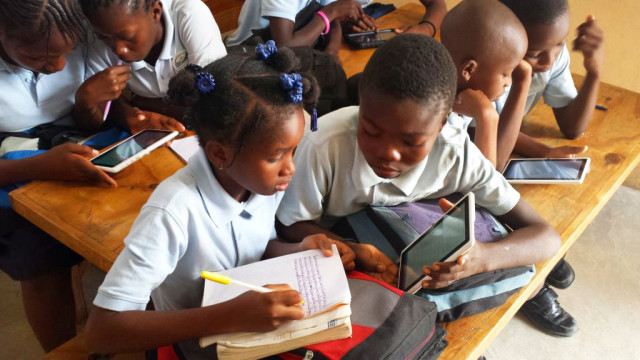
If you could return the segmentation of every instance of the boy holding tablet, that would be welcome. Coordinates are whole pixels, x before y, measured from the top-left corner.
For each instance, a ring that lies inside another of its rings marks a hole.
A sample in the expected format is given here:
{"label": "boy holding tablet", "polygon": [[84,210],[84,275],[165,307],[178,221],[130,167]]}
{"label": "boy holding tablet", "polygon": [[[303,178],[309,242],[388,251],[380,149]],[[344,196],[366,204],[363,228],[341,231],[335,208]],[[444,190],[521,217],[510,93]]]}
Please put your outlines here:
{"label": "boy holding tablet", "polygon": [[[307,134],[300,144],[295,156],[298,173],[292,180],[277,213],[282,236],[289,241],[298,241],[311,234],[323,233],[336,240],[341,238],[328,230],[337,218],[351,214],[370,206],[395,205],[404,202],[441,197],[457,192],[473,192],[477,202],[516,230],[498,243],[478,244],[455,262],[426,264],[422,272],[432,278],[421,283],[424,288],[441,288],[460,278],[483,272],[539,262],[553,255],[559,247],[559,237],[553,228],[532,209],[495,169],[471,142],[463,130],[445,124],[456,93],[456,70],[451,58],[443,46],[427,36],[410,34],[393,38],[376,51],[364,71],[360,85],[360,107],[343,108],[319,119],[322,125],[318,132]],[[370,245],[351,244],[359,267],[388,282],[395,282],[397,268],[392,260]]]}

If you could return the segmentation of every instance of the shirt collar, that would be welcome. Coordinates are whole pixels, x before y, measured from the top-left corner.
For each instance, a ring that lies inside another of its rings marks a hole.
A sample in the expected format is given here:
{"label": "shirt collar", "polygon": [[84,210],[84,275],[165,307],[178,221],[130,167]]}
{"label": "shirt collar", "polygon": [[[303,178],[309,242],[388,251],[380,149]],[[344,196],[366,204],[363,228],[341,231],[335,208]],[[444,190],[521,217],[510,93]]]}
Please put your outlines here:
{"label": "shirt collar", "polygon": [[243,216],[245,212],[249,217],[257,214],[267,196],[260,195],[252,193],[249,199],[244,203],[240,203],[229,195],[222,187],[214,175],[209,162],[203,150],[199,149],[197,153],[189,160],[188,167],[191,174],[194,178],[206,209],[212,221],[219,227],[227,224],[239,216]]}
{"label": "shirt collar", "polygon": [[355,156],[351,174],[355,187],[359,191],[383,183],[390,183],[403,192],[406,197],[412,194],[425,169],[428,158],[428,155],[418,164],[408,171],[393,179],[385,179],[377,176],[371,167],[369,166],[356,141]]}

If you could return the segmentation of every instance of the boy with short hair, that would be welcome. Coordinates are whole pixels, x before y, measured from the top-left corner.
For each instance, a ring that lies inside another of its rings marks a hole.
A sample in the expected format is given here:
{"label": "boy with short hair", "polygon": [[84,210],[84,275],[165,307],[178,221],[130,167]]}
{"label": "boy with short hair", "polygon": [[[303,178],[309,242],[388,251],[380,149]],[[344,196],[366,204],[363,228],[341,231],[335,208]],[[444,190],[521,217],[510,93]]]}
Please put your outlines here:
{"label": "boy with short hair", "polygon": [[[515,15],[505,6],[494,0],[473,0],[462,2],[449,12],[442,23],[441,40],[451,55],[457,70],[457,97],[448,120],[450,124],[460,127],[465,130],[470,126],[474,137],[474,142],[485,156],[499,169],[503,167],[514,146],[521,123],[522,116],[531,78],[531,67],[522,59],[527,49],[527,36],[524,28]],[[500,116],[492,103],[498,100],[510,85],[512,90]]]}
{"label": "boy with short hair", "polygon": [[[553,255],[559,247],[559,237],[553,228],[531,208],[494,168],[470,141],[464,130],[445,124],[456,93],[455,67],[445,49],[433,39],[422,35],[404,35],[393,38],[376,51],[364,71],[360,85],[360,106],[341,109],[319,119],[320,130],[307,134],[299,146],[296,155],[297,170],[278,210],[281,234],[288,241],[298,241],[308,235],[323,233],[336,240],[341,238],[328,230],[337,218],[351,214],[370,206],[386,206],[429,198],[440,198],[456,192],[474,192],[477,203],[517,230],[498,243],[479,243],[454,263],[425,264],[424,272],[432,278],[422,282],[424,288],[441,288],[460,278],[483,272],[539,262]],[[397,274],[397,266],[372,245],[350,244],[356,255],[357,267],[391,283]]]}
{"label": "boy with short hair", "polygon": [[[529,43],[525,59],[533,68],[532,83],[526,100],[525,113],[529,112],[541,97],[547,105],[551,106],[560,129],[565,136],[572,139],[582,135],[592,116],[596,102],[603,56],[603,33],[591,15],[577,28],[578,34],[573,43],[573,49],[583,53],[586,75],[581,88],[577,91],[571,75],[569,66],[570,60],[566,40],[569,30],[568,4],[566,0],[500,0],[511,9],[523,24],[528,35]],[[545,285],[538,295],[523,305],[522,311],[533,323],[546,332],[561,336],[572,336],[577,330],[577,322],[559,306],[555,292]],[[528,157],[572,157],[587,150],[587,146],[562,146],[554,148],[547,146],[520,132],[515,147],[515,151]],[[571,285],[575,277],[573,269],[563,258],[551,272],[546,281],[548,285],[563,289]],[[497,109],[501,112],[507,94],[497,102]]]}

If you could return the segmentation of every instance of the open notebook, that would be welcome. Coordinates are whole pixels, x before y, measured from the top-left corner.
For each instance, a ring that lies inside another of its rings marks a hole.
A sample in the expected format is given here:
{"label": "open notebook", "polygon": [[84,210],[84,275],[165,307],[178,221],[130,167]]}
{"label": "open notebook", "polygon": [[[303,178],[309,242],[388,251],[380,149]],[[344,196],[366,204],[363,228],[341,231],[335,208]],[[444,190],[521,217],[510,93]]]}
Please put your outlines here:
{"label": "open notebook", "polygon": [[[220,272],[219,273],[235,279],[258,285],[283,283],[300,292],[305,302],[303,306],[306,318],[286,324],[278,329],[267,333],[233,333],[202,338],[199,344],[204,347],[218,342],[218,357],[222,359],[240,359],[257,358],[286,351],[310,344],[349,337],[351,335],[350,308],[351,297],[346,276],[336,247],[334,245],[332,257],[325,257],[320,250],[311,250],[262,261]],[[247,291],[244,287],[232,284],[226,285],[205,281],[205,285],[202,306],[217,304],[230,300]]]}

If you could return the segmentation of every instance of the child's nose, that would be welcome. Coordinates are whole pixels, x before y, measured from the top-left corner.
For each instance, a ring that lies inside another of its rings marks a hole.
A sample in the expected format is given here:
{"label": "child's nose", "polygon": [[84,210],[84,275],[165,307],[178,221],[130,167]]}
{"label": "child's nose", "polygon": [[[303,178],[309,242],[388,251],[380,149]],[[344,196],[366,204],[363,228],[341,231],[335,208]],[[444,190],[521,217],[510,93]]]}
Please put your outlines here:
{"label": "child's nose", "polygon": [[379,156],[382,160],[389,161],[400,161],[401,157],[401,156],[400,152],[394,147],[391,146],[387,147],[383,147],[379,148],[383,151],[380,151]]}
{"label": "child's nose", "polygon": [[293,160],[293,156],[287,161],[285,161],[282,168],[281,169],[281,175],[284,176],[291,176],[295,173],[296,167],[295,169],[295,164]]}

